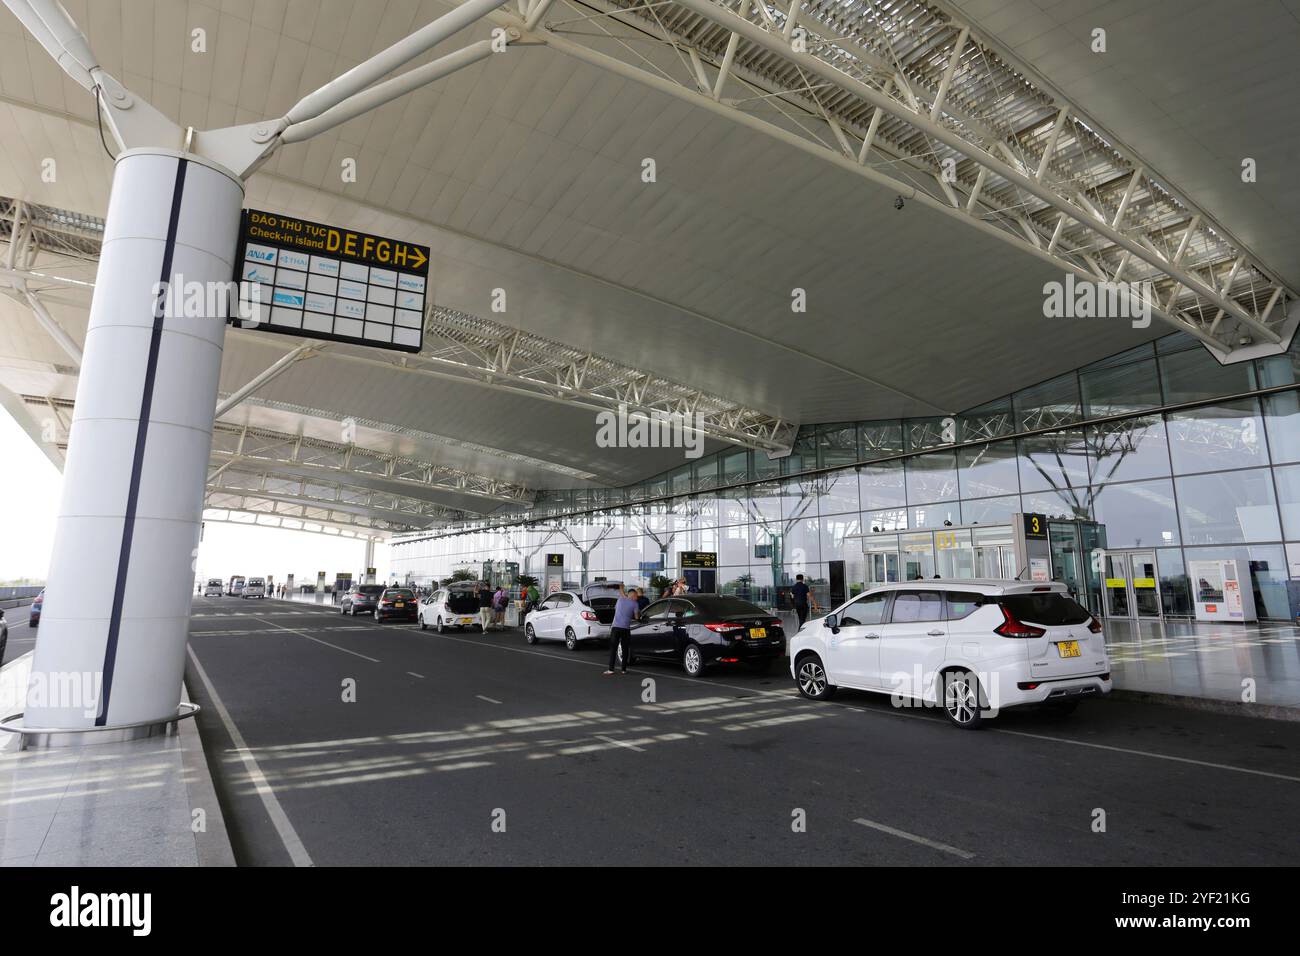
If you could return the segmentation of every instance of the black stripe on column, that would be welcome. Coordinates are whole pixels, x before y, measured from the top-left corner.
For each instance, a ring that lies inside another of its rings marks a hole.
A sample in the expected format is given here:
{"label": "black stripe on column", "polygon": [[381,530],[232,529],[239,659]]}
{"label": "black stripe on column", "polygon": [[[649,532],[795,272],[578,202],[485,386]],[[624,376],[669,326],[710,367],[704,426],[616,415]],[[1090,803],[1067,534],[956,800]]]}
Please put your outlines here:
{"label": "black stripe on column", "polygon": [[[154,319],[145,374],[123,530],[103,670],[103,679],[99,710],[95,722],[96,726],[106,726],[112,685],[139,494],[142,469],[165,315],[165,299],[154,303]],[[159,282],[164,290],[169,289],[178,223],[188,161],[180,158],[177,167]]]}

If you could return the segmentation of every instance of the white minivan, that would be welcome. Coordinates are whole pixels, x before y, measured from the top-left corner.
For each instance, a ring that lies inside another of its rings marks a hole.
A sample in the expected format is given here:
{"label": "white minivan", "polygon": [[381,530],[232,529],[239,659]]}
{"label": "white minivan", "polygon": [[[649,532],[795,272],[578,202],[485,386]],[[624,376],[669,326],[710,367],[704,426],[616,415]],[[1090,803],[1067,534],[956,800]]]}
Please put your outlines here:
{"label": "white minivan", "polygon": [[261,599],[266,597],[266,588],[265,579],[260,577],[248,578],[240,594],[241,598],[256,598]]}
{"label": "white minivan", "polygon": [[1083,697],[1106,695],[1111,689],[1110,665],[1100,622],[1067,594],[1064,584],[984,579],[936,579],[881,585],[853,598],[826,616],[806,623],[789,643],[790,669],[801,694],[812,699],[826,699],[840,687],[890,694],[898,706],[941,706],[951,723],[972,730],[1004,707],[1041,704],[1069,713]]}

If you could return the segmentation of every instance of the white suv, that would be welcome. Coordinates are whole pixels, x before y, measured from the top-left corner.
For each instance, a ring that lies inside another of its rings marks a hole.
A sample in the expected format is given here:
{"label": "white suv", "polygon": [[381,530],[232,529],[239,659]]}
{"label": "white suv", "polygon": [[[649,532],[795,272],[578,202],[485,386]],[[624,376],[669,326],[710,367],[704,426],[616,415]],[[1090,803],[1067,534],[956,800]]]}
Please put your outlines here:
{"label": "white suv", "polygon": [[1004,707],[1043,703],[1065,713],[1073,710],[1081,698],[1111,692],[1110,664],[1100,622],[1068,595],[1063,584],[981,579],[947,579],[882,585],[858,596],[825,617],[806,623],[790,642],[791,673],[805,698],[826,699],[841,687],[891,694],[898,706],[940,705],[952,724],[971,730]]}
{"label": "white suv", "polygon": [[247,580],[240,594],[241,598],[254,598],[263,599],[266,595],[266,587],[264,578],[254,577]]}
{"label": "white suv", "polygon": [[419,607],[418,615],[421,631],[433,626],[440,633],[445,633],[447,628],[452,627],[459,629],[470,626],[480,626],[479,603],[476,592],[468,588],[442,588],[422,600]]}
{"label": "white suv", "polygon": [[568,650],[576,650],[580,641],[607,640],[614,615],[614,607],[620,595],[620,582],[599,582],[574,590],[552,592],[525,616],[525,634],[527,642],[532,644],[540,640],[563,640]]}

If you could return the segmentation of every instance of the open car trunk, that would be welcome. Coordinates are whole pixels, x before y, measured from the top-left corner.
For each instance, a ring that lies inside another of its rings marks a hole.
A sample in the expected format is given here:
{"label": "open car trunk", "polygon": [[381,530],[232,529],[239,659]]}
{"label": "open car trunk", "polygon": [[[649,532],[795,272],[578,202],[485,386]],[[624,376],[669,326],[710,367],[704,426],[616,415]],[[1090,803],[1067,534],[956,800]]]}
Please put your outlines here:
{"label": "open car trunk", "polygon": [[583,589],[583,600],[592,609],[600,623],[606,625],[613,624],[616,603],[620,595],[618,582],[603,582],[589,585]]}
{"label": "open car trunk", "polygon": [[469,591],[450,591],[448,595],[447,604],[450,610],[456,614],[477,614],[479,610],[479,602],[476,594]]}

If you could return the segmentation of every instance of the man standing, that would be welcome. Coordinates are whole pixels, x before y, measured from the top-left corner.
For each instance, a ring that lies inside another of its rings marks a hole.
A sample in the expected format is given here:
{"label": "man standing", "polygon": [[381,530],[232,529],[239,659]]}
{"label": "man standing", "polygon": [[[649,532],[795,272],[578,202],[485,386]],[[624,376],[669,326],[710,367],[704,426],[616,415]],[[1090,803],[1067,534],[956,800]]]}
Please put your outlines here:
{"label": "man standing", "polygon": [[812,598],[810,589],[804,581],[804,574],[796,574],[796,582],[791,591],[793,606],[798,618],[798,624],[800,628],[806,623],[810,608],[809,603],[811,598],[813,608],[816,609],[815,598]]}
{"label": "man standing", "polygon": [[628,660],[630,656],[630,627],[639,614],[637,598],[640,592],[635,587],[628,592],[620,582],[619,588],[620,596],[616,604],[614,617],[610,632],[610,655],[608,669],[604,672],[604,676],[614,675],[616,665],[621,666],[621,673],[626,674]]}
{"label": "man standing", "polygon": [[492,621],[493,609],[493,594],[486,581],[479,583],[477,591],[479,606],[480,629],[482,633],[486,634]]}

